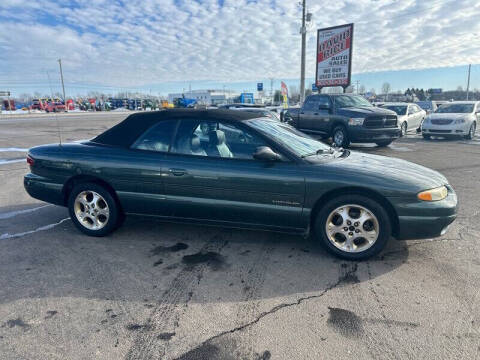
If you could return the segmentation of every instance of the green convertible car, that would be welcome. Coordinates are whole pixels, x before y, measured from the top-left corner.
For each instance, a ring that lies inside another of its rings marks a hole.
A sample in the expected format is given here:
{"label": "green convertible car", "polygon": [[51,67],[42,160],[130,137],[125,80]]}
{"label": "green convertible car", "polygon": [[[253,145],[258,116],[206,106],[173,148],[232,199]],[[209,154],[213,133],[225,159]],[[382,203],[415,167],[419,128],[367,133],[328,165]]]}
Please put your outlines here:
{"label": "green convertible car", "polygon": [[71,219],[82,232],[94,236],[104,236],[120,226],[125,214],[139,214],[159,216],[170,220],[310,234],[335,255],[348,259],[363,259],[378,253],[392,236],[398,239],[430,238],[444,234],[448,226],[456,217],[457,197],[446,178],[436,171],[402,160],[333,148],[309,137],[286,124],[260,117],[254,113],[225,110],[173,110],[133,114],[122,122],[91,140],[78,143],[45,145],[29,149],[27,160],[32,171],[24,177],[24,186],[32,197],[69,208]]}

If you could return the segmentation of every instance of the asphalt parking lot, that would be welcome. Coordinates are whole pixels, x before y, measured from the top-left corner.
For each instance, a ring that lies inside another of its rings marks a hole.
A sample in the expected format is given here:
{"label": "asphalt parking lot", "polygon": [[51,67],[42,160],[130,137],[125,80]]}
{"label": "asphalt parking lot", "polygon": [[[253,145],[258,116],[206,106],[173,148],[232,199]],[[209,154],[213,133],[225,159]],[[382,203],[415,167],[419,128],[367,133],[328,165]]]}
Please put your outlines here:
{"label": "asphalt parking lot", "polygon": [[126,113],[78,114],[0,118],[0,354],[2,359],[253,359],[474,359],[480,356],[480,140],[426,140],[412,133],[384,149],[365,144],[351,149],[405,159],[438,170],[446,176],[457,192],[460,205],[458,218],[442,238],[403,242],[392,239],[382,253],[368,262],[348,262],[334,258],[307,240],[291,235],[166,223],[152,218],[129,217],[123,227],[108,237],[99,239],[84,236],[75,229],[65,208],[45,204],[29,197],[23,189],[23,176],[28,170],[24,158],[26,149],[35,145],[58,141],[59,129],[63,142],[90,138],[123,119]]}

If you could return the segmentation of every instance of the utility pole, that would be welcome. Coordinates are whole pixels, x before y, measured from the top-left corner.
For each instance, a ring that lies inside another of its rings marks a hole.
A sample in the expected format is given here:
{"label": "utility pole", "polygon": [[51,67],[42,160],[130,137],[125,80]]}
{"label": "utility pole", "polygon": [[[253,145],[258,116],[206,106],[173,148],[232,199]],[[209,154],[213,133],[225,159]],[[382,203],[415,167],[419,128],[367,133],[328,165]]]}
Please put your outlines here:
{"label": "utility pole", "polygon": [[306,7],[306,0],[302,0],[302,26],[300,30],[301,36],[302,36],[301,45],[302,43],[301,52],[301,68],[300,89],[300,104],[303,104],[304,100],[305,92],[305,65],[306,31],[305,19]]}
{"label": "utility pole", "polygon": [[467,89],[466,92],[466,99],[468,102],[469,98],[469,94],[470,78],[471,68],[471,64],[469,64],[468,71]]}
{"label": "utility pole", "polygon": [[65,90],[64,85],[63,72],[62,68],[61,59],[58,59],[60,70],[61,80],[62,84],[63,98],[65,106],[66,109],[66,105]]}
{"label": "utility pole", "polygon": [[356,80],[356,85],[357,83],[356,90],[358,91],[356,91],[358,95],[359,93],[359,80]]}

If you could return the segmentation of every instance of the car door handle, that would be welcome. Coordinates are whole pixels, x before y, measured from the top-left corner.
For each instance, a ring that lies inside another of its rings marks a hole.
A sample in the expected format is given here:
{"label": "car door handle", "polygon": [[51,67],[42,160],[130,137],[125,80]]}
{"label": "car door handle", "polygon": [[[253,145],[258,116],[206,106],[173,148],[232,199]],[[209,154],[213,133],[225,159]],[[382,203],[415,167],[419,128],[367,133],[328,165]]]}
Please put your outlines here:
{"label": "car door handle", "polygon": [[182,176],[186,174],[188,172],[184,169],[181,169],[171,168],[167,171],[170,173],[174,175],[175,176]]}

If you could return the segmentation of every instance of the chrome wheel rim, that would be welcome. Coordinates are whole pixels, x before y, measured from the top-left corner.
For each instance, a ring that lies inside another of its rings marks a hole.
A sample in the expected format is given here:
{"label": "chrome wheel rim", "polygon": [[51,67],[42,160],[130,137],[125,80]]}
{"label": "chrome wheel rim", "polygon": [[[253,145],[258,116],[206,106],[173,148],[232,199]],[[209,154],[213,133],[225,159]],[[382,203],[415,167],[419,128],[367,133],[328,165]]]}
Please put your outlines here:
{"label": "chrome wheel rim", "polygon": [[471,128],[470,129],[470,137],[473,138],[475,133],[476,128],[475,124],[472,124]]}
{"label": "chrome wheel rim", "polygon": [[342,131],[336,131],[334,135],[334,139],[333,139],[335,144],[339,146],[343,144],[344,139],[344,135]]}
{"label": "chrome wheel rim", "polygon": [[378,219],[373,212],[362,206],[354,204],[349,204],[337,208],[331,212],[327,218],[325,228],[328,240],[337,248],[345,252],[352,253],[358,253],[366,250],[373,246],[378,239],[380,229]]}
{"label": "chrome wheel rim", "polygon": [[404,123],[402,123],[401,135],[404,136],[406,135],[407,131],[407,125],[404,121]]}
{"label": "chrome wheel rim", "polygon": [[74,212],[77,219],[81,225],[90,230],[99,230],[106,226],[108,222],[110,213],[107,201],[99,194],[93,191],[87,191],[80,192],[77,196],[74,203]]}

